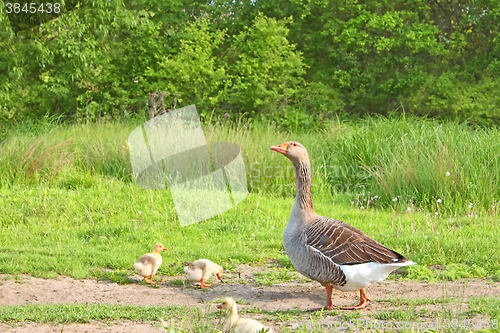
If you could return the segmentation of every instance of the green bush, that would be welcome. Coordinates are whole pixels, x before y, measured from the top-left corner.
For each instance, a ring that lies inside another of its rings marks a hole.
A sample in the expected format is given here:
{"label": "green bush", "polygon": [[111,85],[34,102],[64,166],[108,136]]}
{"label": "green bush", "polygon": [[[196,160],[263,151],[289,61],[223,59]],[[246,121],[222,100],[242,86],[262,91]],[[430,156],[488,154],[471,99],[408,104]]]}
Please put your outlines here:
{"label": "green bush", "polygon": [[257,112],[268,115],[286,110],[290,102],[289,100],[299,87],[302,81],[300,77],[305,71],[300,52],[296,51],[294,45],[287,40],[288,30],[285,25],[289,20],[278,21],[259,14],[253,22],[251,27],[246,28],[234,38],[233,46],[229,48],[228,56],[233,83],[230,89],[229,101],[233,109],[243,112],[251,112],[254,116]]}

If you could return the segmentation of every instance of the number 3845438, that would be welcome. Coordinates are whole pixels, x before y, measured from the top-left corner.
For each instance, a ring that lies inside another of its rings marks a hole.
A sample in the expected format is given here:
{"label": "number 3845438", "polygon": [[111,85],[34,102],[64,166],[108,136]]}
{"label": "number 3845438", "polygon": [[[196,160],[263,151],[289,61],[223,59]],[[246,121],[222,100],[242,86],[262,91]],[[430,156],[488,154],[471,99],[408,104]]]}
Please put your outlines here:
{"label": "number 3845438", "polygon": [[461,328],[473,330],[474,329],[498,329],[498,319],[467,319],[461,320],[455,319],[449,320],[451,319],[444,319],[444,329],[456,329]]}
{"label": "number 3845438", "polygon": [[33,3],[26,3],[22,4],[18,3],[5,3],[6,14],[18,14],[27,13],[25,14],[46,13],[48,14],[53,13],[60,13],[61,9],[60,3],[43,3],[39,4]]}

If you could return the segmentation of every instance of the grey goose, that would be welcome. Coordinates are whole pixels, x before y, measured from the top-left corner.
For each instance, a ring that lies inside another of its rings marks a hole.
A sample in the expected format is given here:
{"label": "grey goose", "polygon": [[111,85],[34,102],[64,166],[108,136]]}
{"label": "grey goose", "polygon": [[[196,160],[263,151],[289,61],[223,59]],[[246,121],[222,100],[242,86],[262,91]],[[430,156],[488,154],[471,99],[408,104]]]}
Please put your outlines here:
{"label": "grey goose", "polygon": [[369,237],[361,231],[344,222],[318,215],[314,212],[311,188],[312,184],[312,174],[308,152],[302,144],[293,141],[269,148],[284,155],[292,161],[295,170],[296,182],[296,199],[287,225],[283,235],[284,250],[297,271],[307,277],[318,282],[326,288],[327,296],[327,306],[323,309],[333,309],[337,306],[332,302],[332,288],[344,291],[360,291],[360,304],[353,306],[342,307],[343,310],[362,309],[367,307],[369,300],[364,289],[376,282],[383,281],[393,271],[401,267],[417,264]]}

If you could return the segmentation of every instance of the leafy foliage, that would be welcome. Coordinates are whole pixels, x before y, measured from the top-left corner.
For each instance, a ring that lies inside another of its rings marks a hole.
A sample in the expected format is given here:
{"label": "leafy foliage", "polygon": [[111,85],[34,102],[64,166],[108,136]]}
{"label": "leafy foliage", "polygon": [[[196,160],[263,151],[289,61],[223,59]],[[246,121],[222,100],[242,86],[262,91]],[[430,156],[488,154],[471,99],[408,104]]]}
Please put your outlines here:
{"label": "leafy foliage", "polygon": [[133,116],[145,117],[147,95],[156,91],[169,93],[166,104],[186,105],[196,103],[202,112],[243,113],[282,121],[285,128],[321,128],[322,120],[336,113],[363,115],[369,113],[386,114],[393,111],[444,118],[456,118],[486,125],[499,120],[500,56],[500,3],[490,0],[467,1],[459,0],[428,1],[414,0],[403,2],[391,0],[358,2],[354,0],[339,2],[325,0],[241,1],[125,0],[93,1],[83,0],[71,11],[53,20],[24,31],[12,30],[5,12],[0,13],[0,117],[4,122],[26,118],[38,119],[46,115],[62,115],[70,119],[93,121]]}
{"label": "leafy foliage", "polygon": [[247,27],[235,38],[233,46],[229,50],[229,54],[233,59],[229,59],[234,79],[231,89],[230,102],[244,112],[258,111],[266,114],[286,109],[288,105],[288,100],[297,90],[301,81],[300,76],[305,73],[301,55],[287,39],[288,30],[285,26],[286,20],[278,21],[271,18],[269,19],[260,14],[254,19],[252,27]]}

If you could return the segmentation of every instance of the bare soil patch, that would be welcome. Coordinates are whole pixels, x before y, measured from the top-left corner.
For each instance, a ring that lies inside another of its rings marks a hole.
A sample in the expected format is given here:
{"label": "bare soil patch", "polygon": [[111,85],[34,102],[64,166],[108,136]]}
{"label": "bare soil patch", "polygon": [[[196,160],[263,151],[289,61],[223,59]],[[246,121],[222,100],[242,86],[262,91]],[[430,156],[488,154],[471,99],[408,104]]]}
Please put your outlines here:
{"label": "bare soil patch", "polygon": [[[185,281],[185,285],[173,285],[171,281],[185,277],[169,277],[159,284],[159,288],[141,283],[138,276],[131,277],[136,282],[125,285],[119,285],[110,281],[78,280],[66,277],[60,277],[56,279],[45,279],[23,276],[20,280],[7,276],[0,276],[0,305],[49,304],[67,304],[71,303],[98,304],[144,305],[155,306],[163,305],[194,306],[203,306],[207,302],[212,302],[227,296],[243,300],[250,304],[239,305],[239,309],[256,307],[270,311],[296,309],[306,310],[324,306],[326,301],[326,294],[323,288],[316,282],[307,281],[297,274],[293,281],[265,286],[255,285],[253,271],[263,269],[243,266],[237,270],[224,275],[224,283],[214,282],[210,288],[201,290],[192,286],[191,282]],[[431,298],[446,298],[452,301],[446,305],[452,310],[464,312],[467,308],[466,301],[472,297],[500,297],[500,283],[492,283],[486,280],[469,280],[431,283],[388,280],[373,286],[366,291],[372,301],[368,307],[360,312],[365,316],[395,308],[386,299]],[[0,324],[0,332],[20,333],[29,332],[117,332],[166,332],[152,323],[119,322],[107,323],[98,322],[89,324],[50,325],[34,323],[22,324]],[[348,293],[337,291],[334,295],[334,302],[339,306],[355,304],[359,301],[359,293]],[[431,317],[433,311],[438,311],[443,305],[430,305],[425,306]],[[273,323],[278,332],[280,326],[286,326],[290,323]],[[341,311],[337,314],[338,318],[347,311]]]}

